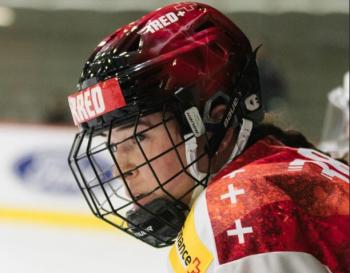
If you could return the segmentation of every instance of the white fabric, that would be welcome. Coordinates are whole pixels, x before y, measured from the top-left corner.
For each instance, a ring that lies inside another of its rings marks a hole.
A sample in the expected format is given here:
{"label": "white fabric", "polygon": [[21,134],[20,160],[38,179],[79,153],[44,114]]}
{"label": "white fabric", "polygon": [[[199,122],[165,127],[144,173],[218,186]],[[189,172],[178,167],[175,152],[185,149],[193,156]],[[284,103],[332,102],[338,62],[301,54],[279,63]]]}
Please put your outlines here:
{"label": "white fabric", "polygon": [[[201,192],[201,193],[195,201],[193,209],[194,209],[194,222],[196,231],[198,236],[201,241],[212,254],[214,258],[209,267],[204,273],[212,273],[217,272],[218,265],[218,260],[216,246],[214,238],[214,235],[212,231],[211,223],[208,212],[206,198],[206,190]],[[175,273],[170,263],[168,258],[167,263],[168,273]]]}
{"label": "white fabric", "polygon": [[208,272],[215,272],[216,268],[219,266],[218,262],[217,251],[214,236],[212,229],[207,206],[206,195],[206,191],[203,191],[201,195],[198,198],[195,203],[194,212],[194,221],[197,234],[202,242],[212,254],[214,258],[207,271]]}
{"label": "white fabric", "polygon": [[253,255],[222,265],[215,271],[208,271],[205,273],[275,273],[331,273],[330,269],[319,262],[316,258],[311,255],[307,253],[299,252],[270,252],[261,254]]}

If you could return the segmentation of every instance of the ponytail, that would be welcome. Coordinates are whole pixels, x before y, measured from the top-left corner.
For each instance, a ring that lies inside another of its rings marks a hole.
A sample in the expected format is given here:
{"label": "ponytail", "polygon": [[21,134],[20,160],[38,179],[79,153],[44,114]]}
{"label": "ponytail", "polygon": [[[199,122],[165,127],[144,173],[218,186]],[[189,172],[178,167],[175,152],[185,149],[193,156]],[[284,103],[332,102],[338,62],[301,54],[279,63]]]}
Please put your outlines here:
{"label": "ponytail", "polygon": [[299,132],[295,130],[284,130],[270,123],[263,123],[254,128],[251,134],[247,145],[249,146],[259,140],[269,135],[274,137],[286,145],[291,147],[300,148],[308,148],[317,149],[314,145],[306,139],[306,137]]}
{"label": "ponytail", "polygon": [[[307,140],[305,136],[299,132],[295,130],[284,130],[273,124],[269,122],[270,123],[263,123],[255,127],[252,131],[247,144],[247,148],[259,140],[264,138],[268,136],[273,136],[287,146],[295,148],[310,148],[318,151],[332,157],[330,154],[319,150],[317,147]],[[333,158],[343,163],[348,165],[348,162],[345,157],[343,158]]]}

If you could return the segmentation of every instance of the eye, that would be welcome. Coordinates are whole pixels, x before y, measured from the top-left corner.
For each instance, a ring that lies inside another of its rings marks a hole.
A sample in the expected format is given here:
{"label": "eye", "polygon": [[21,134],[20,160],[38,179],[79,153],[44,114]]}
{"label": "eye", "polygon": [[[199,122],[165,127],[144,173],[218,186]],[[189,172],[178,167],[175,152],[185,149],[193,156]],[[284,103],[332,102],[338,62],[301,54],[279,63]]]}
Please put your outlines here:
{"label": "eye", "polygon": [[143,141],[146,137],[144,134],[137,134],[135,137],[138,142],[139,142]]}
{"label": "eye", "polygon": [[116,151],[117,153],[117,145],[113,144],[111,146],[110,144],[111,151],[115,153]]}

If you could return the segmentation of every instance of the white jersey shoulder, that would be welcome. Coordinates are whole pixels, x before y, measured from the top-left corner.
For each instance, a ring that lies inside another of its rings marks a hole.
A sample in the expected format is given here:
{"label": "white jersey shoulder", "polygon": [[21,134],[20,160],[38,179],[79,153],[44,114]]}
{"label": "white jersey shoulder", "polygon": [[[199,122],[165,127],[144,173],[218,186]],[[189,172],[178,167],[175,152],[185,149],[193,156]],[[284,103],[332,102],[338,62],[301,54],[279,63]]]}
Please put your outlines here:
{"label": "white jersey shoulder", "polygon": [[176,273],[212,273],[217,272],[216,268],[218,265],[217,261],[215,243],[207,208],[207,204],[205,195],[206,191],[203,191],[199,196],[193,206],[186,220],[184,227],[183,227],[170,251],[169,255],[168,264],[169,272]]}
{"label": "white jersey shoulder", "polygon": [[331,271],[310,254],[301,252],[272,252],[253,255],[223,264],[219,263],[214,235],[207,207],[206,190],[199,195],[186,220],[184,227],[178,235],[174,245],[171,247],[168,259],[168,271],[172,273],[285,273],[316,273],[330,273]]}

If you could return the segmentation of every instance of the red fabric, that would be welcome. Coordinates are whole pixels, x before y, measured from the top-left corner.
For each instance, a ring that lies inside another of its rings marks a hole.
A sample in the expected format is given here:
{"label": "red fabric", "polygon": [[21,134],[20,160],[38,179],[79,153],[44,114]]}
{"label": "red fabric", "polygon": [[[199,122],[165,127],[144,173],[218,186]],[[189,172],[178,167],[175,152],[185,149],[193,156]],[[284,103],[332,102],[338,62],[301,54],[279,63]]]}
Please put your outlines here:
{"label": "red fabric", "polygon": [[[297,251],[310,253],[322,263],[326,265],[335,273],[346,272],[350,268],[349,227],[349,182],[337,177],[326,177],[321,175],[322,169],[316,162],[309,162],[298,150],[285,146],[271,138],[266,138],[247,149],[243,154],[228,165],[207,188],[206,196],[209,214],[214,234],[220,265],[229,262],[254,254],[278,251]],[[239,244],[238,235],[228,236],[227,231],[237,229],[235,220],[239,220],[243,228],[250,227],[253,232],[244,234],[244,242]],[[244,190],[244,193],[236,196],[236,203],[232,203],[229,197],[222,199],[223,195],[228,193],[228,186],[232,184],[235,190]],[[290,168],[292,162],[297,159],[306,161],[301,169],[295,170]],[[236,171],[235,177],[227,177],[232,171]]]}

